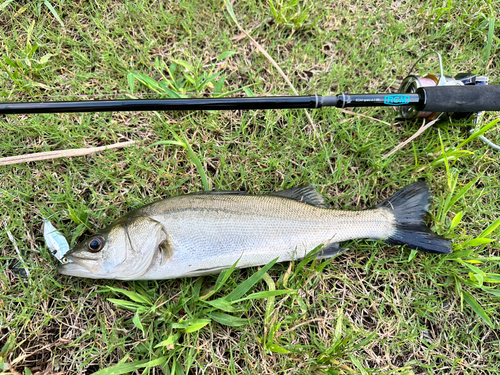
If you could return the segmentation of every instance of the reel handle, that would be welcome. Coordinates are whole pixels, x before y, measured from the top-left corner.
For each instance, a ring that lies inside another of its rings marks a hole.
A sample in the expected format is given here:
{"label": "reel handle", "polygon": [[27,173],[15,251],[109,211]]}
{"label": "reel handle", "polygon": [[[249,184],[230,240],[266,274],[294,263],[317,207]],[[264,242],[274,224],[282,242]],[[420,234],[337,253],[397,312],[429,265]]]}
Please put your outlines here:
{"label": "reel handle", "polygon": [[420,104],[419,110],[427,112],[445,112],[449,113],[466,112],[493,111],[500,111],[500,85],[466,85],[464,86],[445,86],[421,87],[416,90],[423,100],[423,104]]}

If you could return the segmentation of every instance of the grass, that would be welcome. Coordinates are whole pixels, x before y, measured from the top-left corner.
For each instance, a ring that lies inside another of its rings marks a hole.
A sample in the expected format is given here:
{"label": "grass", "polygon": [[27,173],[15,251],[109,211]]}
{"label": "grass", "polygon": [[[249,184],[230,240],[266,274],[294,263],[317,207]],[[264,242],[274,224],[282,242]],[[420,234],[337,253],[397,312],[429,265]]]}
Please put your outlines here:
{"label": "grass", "polygon": [[[398,123],[392,111],[381,109],[354,110],[354,114],[333,109],[310,111],[317,131],[313,130],[304,111],[284,110],[240,112],[127,113],[12,115],[0,117],[0,156],[109,144],[130,139],[141,141],[139,146],[82,157],[8,166],[0,169],[0,223],[12,234],[30,269],[30,284],[12,271],[18,257],[6,232],[0,230],[0,374],[73,373],[228,374],[312,373],[317,374],[489,374],[500,372],[499,248],[497,242],[500,206],[497,154],[469,134],[470,124],[463,121],[441,122],[387,159],[382,157],[417,130],[421,123]],[[330,200],[332,208],[365,209],[419,178],[427,179],[434,194],[431,224],[453,241],[456,253],[443,257],[419,253],[373,241],[353,241],[343,245],[351,250],[332,260],[276,264],[265,270],[245,269],[202,278],[144,282],[95,281],[60,276],[42,238],[42,216],[49,216],[73,244],[133,209],[167,196],[209,189],[246,190],[257,195],[311,181]],[[0,1],[0,95],[2,101],[57,100],[163,95],[285,95],[293,93],[270,62],[240,33],[222,1],[124,2],[101,0],[91,2],[31,1]],[[490,76],[492,84],[498,84],[498,1],[437,3],[376,1],[322,3],[270,0],[266,2],[241,1],[232,5],[238,22],[275,60],[301,94],[394,92],[416,59],[428,50],[443,53],[447,74],[469,71]],[[486,114],[487,137],[500,144],[494,113]],[[438,71],[434,61],[421,64],[420,73]]]}

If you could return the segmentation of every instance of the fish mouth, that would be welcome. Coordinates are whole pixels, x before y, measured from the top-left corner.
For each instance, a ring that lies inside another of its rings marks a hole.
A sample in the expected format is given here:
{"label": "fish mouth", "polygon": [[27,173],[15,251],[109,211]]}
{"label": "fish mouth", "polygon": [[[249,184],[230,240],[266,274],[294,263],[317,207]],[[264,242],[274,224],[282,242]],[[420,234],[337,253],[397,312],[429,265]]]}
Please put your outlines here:
{"label": "fish mouth", "polygon": [[84,262],[81,258],[70,256],[72,255],[65,255],[69,262],[64,264],[60,264],[58,267],[58,272],[64,275],[81,277],[92,278],[98,278],[99,276],[96,271],[96,267],[92,267],[92,265],[88,264],[89,260],[86,258]]}

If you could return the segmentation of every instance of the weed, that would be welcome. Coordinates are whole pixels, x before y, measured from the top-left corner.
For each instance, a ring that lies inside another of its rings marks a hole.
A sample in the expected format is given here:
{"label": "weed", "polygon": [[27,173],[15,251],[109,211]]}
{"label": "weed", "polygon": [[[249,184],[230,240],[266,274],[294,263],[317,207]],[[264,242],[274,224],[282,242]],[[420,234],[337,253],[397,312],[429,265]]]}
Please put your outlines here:
{"label": "weed", "polygon": [[[6,166],[0,170],[0,227],[7,227],[30,269],[31,285],[14,272],[18,257],[8,233],[0,232],[0,373],[66,373],[267,374],[290,372],[320,374],[432,374],[499,373],[499,262],[499,156],[476,138],[482,134],[493,138],[498,125],[493,114],[485,114],[485,124],[470,135],[471,123],[456,120],[436,124],[403,149],[382,160],[382,156],[416,131],[418,124],[395,122],[393,112],[375,108],[357,109],[350,113],[327,108],[308,112],[318,130],[312,134],[304,111],[289,110],[213,112],[44,114],[0,117],[0,155],[7,156],[107,144],[134,139],[140,146],[75,158]],[[424,50],[443,53],[446,74],[468,71],[492,76],[490,84],[498,83],[492,72],[498,71],[497,2],[397,2],[384,0],[351,2],[241,1],[228,8],[220,1],[188,1],[164,2],[95,0],[91,2],[33,1],[0,1],[0,95],[10,101],[97,99],[158,94],[163,97],[293,94],[275,68],[235,26],[233,18],[267,51],[300,94],[397,92],[398,84]],[[205,190],[245,190],[256,195],[311,182],[329,199],[333,208],[351,210],[371,208],[402,187],[420,178],[427,179],[434,197],[429,225],[453,242],[454,253],[444,257],[420,253],[374,241],[352,241],[341,245],[350,250],[331,260],[308,258],[263,269],[228,270],[221,274],[194,279],[130,282],[73,278],[58,275],[55,261],[42,240],[42,217],[48,217],[74,244],[130,211],[164,197]]]}

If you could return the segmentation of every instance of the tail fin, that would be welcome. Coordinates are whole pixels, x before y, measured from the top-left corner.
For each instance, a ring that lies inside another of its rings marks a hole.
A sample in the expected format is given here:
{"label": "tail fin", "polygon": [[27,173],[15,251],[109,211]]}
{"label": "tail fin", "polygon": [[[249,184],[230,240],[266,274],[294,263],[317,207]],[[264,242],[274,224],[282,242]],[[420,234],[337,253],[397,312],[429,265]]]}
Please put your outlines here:
{"label": "tail fin", "polygon": [[377,206],[377,208],[383,207],[389,209],[393,214],[396,221],[396,232],[384,242],[401,245],[406,245],[410,248],[431,253],[446,254],[452,252],[450,241],[432,232],[427,226],[423,220],[427,213],[431,201],[431,197],[428,189],[428,185],[424,182],[416,182],[407,186]]}

